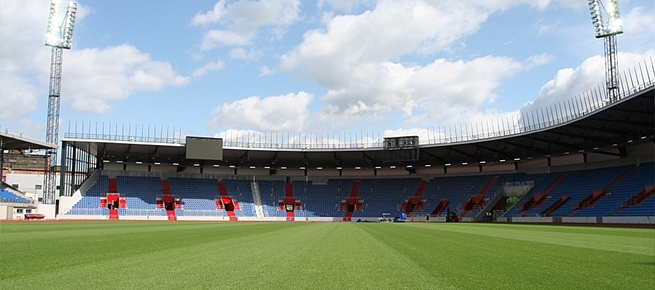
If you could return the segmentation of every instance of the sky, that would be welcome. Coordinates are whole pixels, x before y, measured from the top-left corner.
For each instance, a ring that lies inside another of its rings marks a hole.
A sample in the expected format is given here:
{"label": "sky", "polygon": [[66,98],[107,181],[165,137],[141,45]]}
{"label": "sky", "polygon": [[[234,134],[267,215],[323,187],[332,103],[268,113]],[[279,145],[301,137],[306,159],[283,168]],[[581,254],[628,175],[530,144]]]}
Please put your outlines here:
{"label": "sky", "polygon": [[[376,136],[418,135],[423,139],[430,128],[508,118],[570,98],[604,82],[603,40],[595,39],[587,0],[324,0],[312,1],[290,0],[202,0],[186,1],[164,0],[79,0],[72,49],[64,51],[61,90],[60,136],[75,130],[124,126],[180,132],[184,135],[226,137],[235,134],[282,134],[370,132]],[[0,130],[45,141],[51,48],[44,46],[50,0],[0,0]],[[618,36],[619,72],[655,57],[655,1],[647,0],[619,0],[624,32]]]}

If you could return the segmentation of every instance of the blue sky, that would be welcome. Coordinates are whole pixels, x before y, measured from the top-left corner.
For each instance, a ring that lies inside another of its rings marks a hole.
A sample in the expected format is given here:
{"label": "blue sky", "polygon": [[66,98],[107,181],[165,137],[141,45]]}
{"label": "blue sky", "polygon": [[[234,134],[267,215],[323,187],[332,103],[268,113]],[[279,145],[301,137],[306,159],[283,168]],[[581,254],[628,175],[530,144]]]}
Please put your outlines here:
{"label": "blue sky", "polygon": [[[72,49],[64,52],[61,104],[61,136],[69,130],[69,124],[110,124],[174,128],[187,135],[220,136],[229,130],[256,133],[372,132],[383,135],[424,134],[428,128],[516,116],[519,112],[562,101],[603,82],[603,40],[595,39],[586,0],[411,1],[335,0],[303,1],[295,0],[240,1],[214,0],[175,1],[115,0],[79,0],[79,8]],[[5,43],[0,49],[0,128],[44,141],[47,104],[50,49],[44,45],[49,0],[0,0],[0,35]],[[625,33],[618,36],[619,68],[624,69],[655,56],[655,1],[619,0]]]}

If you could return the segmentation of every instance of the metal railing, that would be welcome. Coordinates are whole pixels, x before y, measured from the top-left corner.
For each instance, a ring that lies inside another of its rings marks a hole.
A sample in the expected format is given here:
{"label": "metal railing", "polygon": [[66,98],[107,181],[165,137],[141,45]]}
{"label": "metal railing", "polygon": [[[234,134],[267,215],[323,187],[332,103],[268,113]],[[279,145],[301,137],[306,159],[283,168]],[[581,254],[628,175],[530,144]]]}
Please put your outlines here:
{"label": "metal railing", "polygon": [[[438,127],[421,131],[427,137],[420,140],[420,145],[432,145],[462,143],[498,138],[503,138],[543,130],[576,121],[639,93],[655,87],[655,63],[651,58],[631,69],[625,70],[621,76],[618,97],[613,100],[608,97],[607,90],[601,85],[559,103],[524,112],[508,117],[480,122]],[[383,148],[384,134],[366,132],[334,133],[297,133],[263,132],[248,130],[229,130],[214,136],[223,139],[223,146],[230,148],[289,149],[301,150],[328,149],[375,149]],[[77,123],[69,123],[69,132],[64,134],[65,138],[155,143],[184,144],[186,136],[181,133],[181,129],[159,126],[133,125]]]}

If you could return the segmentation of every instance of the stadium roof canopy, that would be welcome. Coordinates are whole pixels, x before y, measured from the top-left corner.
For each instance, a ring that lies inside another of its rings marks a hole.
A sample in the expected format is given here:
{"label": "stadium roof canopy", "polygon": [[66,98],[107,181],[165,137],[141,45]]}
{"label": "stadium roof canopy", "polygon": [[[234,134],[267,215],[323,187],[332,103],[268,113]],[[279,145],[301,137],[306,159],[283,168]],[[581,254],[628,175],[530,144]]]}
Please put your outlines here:
{"label": "stadium roof canopy", "polygon": [[223,147],[223,161],[202,161],[185,159],[185,144],[180,144],[91,139],[87,138],[65,138],[61,140],[69,145],[87,152],[105,162],[137,162],[147,164],[173,164],[183,166],[232,166],[236,168],[327,168],[376,168],[394,166],[443,166],[467,164],[488,164],[511,162],[589,152],[611,155],[617,158],[625,156],[627,147],[646,143],[653,144],[655,137],[654,122],[655,118],[654,101],[655,87],[651,86],[593,112],[583,114],[573,119],[540,129],[531,129],[502,136],[443,143],[418,145],[418,158],[411,161],[385,162],[385,148],[309,149],[258,148]]}
{"label": "stadium roof canopy", "polygon": [[21,135],[12,134],[7,132],[0,132],[0,149],[5,150],[38,150],[57,149],[56,145],[24,137]]}

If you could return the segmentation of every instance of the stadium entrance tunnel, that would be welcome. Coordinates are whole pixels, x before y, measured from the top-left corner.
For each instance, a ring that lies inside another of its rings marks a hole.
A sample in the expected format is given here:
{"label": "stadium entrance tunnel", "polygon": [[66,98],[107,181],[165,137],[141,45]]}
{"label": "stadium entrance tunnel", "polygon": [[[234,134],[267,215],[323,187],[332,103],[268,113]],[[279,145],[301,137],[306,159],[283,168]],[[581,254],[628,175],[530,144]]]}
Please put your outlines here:
{"label": "stadium entrance tunnel", "polygon": [[118,208],[126,208],[126,203],[125,198],[120,198],[120,195],[117,193],[107,193],[106,197],[100,199],[100,208],[107,208],[109,213],[109,220],[119,220],[119,215]]}
{"label": "stadium entrance tunnel", "polygon": [[345,211],[345,214],[343,220],[345,222],[350,222],[355,211],[363,211],[363,205],[364,201],[355,197],[352,197],[345,200],[342,200],[339,209],[341,211]]}
{"label": "stadium entrance tunnel", "polygon": [[283,199],[278,200],[278,210],[283,210],[285,211],[286,221],[295,221],[295,210],[302,210],[302,206],[300,200],[296,199],[292,196],[288,196]]}
{"label": "stadium entrance tunnel", "polygon": [[236,210],[240,210],[240,208],[238,202],[231,197],[229,196],[220,196],[222,197],[216,199],[216,203],[217,209],[221,210],[225,210],[227,215],[228,215],[230,221],[236,221],[238,220],[236,215],[234,211]]}
{"label": "stadium entrance tunnel", "polygon": [[182,207],[181,202],[179,198],[175,198],[175,196],[169,195],[163,195],[165,196],[157,197],[157,208],[160,208],[166,210],[167,218],[169,220],[177,220],[175,209],[182,209]]}
{"label": "stadium entrance tunnel", "polygon": [[419,211],[423,210],[423,208],[426,202],[426,199],[421,199],[417,197],[411,197],[413,198],[406,199],[401,206],[401,211],[408,213],[408,214],[413,212],[414,211]]}

